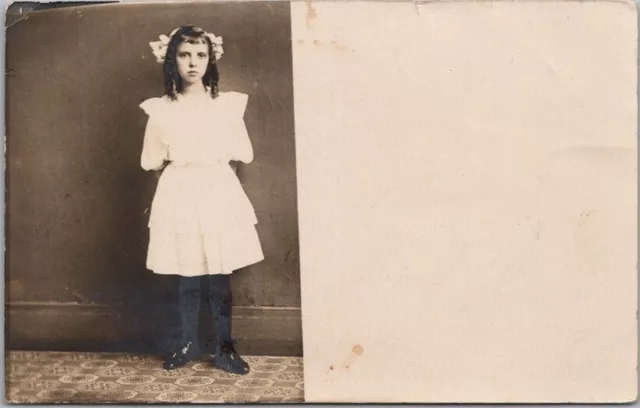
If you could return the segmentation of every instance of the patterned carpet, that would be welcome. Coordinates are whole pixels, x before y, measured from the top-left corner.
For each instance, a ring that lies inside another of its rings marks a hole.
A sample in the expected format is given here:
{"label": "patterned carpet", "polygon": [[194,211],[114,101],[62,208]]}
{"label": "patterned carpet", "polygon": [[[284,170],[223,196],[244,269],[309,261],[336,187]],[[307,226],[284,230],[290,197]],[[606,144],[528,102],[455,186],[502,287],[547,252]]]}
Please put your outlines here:
{"label": "patterned carpet", "polygon": [[303,375],[301,358],[252,356],[245,357],[251,366],[251,372],[245,376],[232,375],[211,367],[205,359],[193,362],[182,368],[169,371],[163,369],[160,358],[120,354],[41,352],[8,352],[5,361],[5,398],[8,403],[112,403],[116,402],[133,403],[242,403],[271,402],[303,402]]}

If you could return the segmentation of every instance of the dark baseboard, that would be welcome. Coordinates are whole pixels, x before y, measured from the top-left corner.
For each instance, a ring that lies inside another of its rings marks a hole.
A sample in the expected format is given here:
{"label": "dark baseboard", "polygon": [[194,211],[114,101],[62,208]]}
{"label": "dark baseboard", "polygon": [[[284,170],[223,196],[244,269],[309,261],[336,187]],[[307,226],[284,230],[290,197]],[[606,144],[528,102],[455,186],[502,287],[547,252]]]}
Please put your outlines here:
{"label": "dark baseboard", "polygon": [[[31,350],[109,352],[126,352],[152,354],[164,354],[174,346],[179,332],[175,310],[156,310],[152,312],[136,310],[128,310],[123,307],[85,304],[21,302],[5,304],[5,345],[7,350]],[[237,341],[238,351],[243,354],[254,355],[302,356],[301,313],[299,309],[285,308],[234,307],[233,334]],[[204,352],[210,352],[212,340],[215,336],[210,324],[210,313],[205,309],[201,315],[201,346]]]}

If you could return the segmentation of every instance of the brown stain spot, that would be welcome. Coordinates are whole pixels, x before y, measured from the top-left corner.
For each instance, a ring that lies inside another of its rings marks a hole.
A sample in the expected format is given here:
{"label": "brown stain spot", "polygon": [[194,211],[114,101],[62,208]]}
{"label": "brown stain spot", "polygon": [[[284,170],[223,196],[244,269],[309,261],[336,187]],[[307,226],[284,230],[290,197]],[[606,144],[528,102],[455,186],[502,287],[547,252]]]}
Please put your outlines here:
{"label": "brown stain spot", "polygon": [[584,226],[593,214],[593,210],[592,210],[580,214],[579,225],[580,226]]}
{"label": "brown stain spot", "polygon": [[318,40],[313,40],[313,44],[316,46],[320,46],[323,44]]}
{"label": "brown stain spot", "polygon": [[357,358],[363,355],[364,349],[361,345],[357,344],[358,345],[354,345],[352,349],[350,354],[348,355],[343,364],[343,368],[347,369],[351,367],[350,366],[356,362]]}
{"label": "brown stain spot", "polygon": [[334,366],[333,365],[328,368],[332,371],[334,370]]}
{"label": "brown stain spot", "polygon": [[311,1],[307,1],[307,7],[308,7],[306,19],[307,21],[307,27],[310,28],[312,20],[313,21],[316,17],[317,19],[317,13],[313,6]]}
{"label": "brown stain spot", "polygon": [[332,41],[332,43],[333,47],[340,51],[348,51],[350,48],[345,45],[340,43],[336,41]]}
{"label": "brown stain spot", "polygon": [[300,44],[304,44],[305,42],[305,40],[301,39],[296,41],[298,42],[296,43]]}

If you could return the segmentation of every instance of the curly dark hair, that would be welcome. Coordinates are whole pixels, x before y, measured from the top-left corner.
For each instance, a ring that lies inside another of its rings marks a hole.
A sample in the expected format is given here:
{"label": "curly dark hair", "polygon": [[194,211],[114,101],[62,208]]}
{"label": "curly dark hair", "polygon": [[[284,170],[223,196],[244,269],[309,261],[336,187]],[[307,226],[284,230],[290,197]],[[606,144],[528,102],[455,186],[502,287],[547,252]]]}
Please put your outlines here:
{"label": "curly dark hair", "polygon": [[165,87],[165,94],[173,100],[177,100],[177,95],[183,91],[183,81],[178,72],[177,65],[177,52],[179,45],[183,43],[200,44],[207,44],[208,48],[209,60],[207,69],[202,79],[203,85],[210,88],[210,93],[212,98],[217,98],[219,90],[218,85],[219,77],[219,73],[213,49],[213,45],[203,29],[192,25],[188,25],[180,28],[171,38],[167,48],[166,55],[163,67]]}

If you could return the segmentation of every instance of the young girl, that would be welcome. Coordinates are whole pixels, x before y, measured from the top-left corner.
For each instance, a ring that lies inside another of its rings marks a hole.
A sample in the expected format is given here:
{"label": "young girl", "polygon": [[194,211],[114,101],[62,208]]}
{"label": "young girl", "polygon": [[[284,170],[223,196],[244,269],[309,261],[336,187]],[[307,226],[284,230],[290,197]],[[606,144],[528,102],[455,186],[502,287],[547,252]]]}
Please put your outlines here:
{"label": "young girl", "polygon": [[198,356],[197,334],[201,285],[208,283],[207,299],[212,311],[216,337],[214,366],[236,374],[246,374],[250,367],[236,352],[231,334],[232,304],[230,278],[233,271],[263,260],[263,254],[255,226],[257,222],[255,212],[230,164],[233,160],[249,163],[253,160],[253,152],[243,118],[248,96],[236,92],[221,93],[218,89],[219,72],[216,61],[222,56],[222,39],[193,26],[184,26],[150,44],[158,61],[163,63],[165,92],[163,97],[147,99],[140,106],[149,115],[141,157],[141,167],[148,171],[161,171],[150,213],[147,267],[155,273],[179,275],[179,307],[181,319],[181,348],[165,358],[164,369],[179,368]]}

